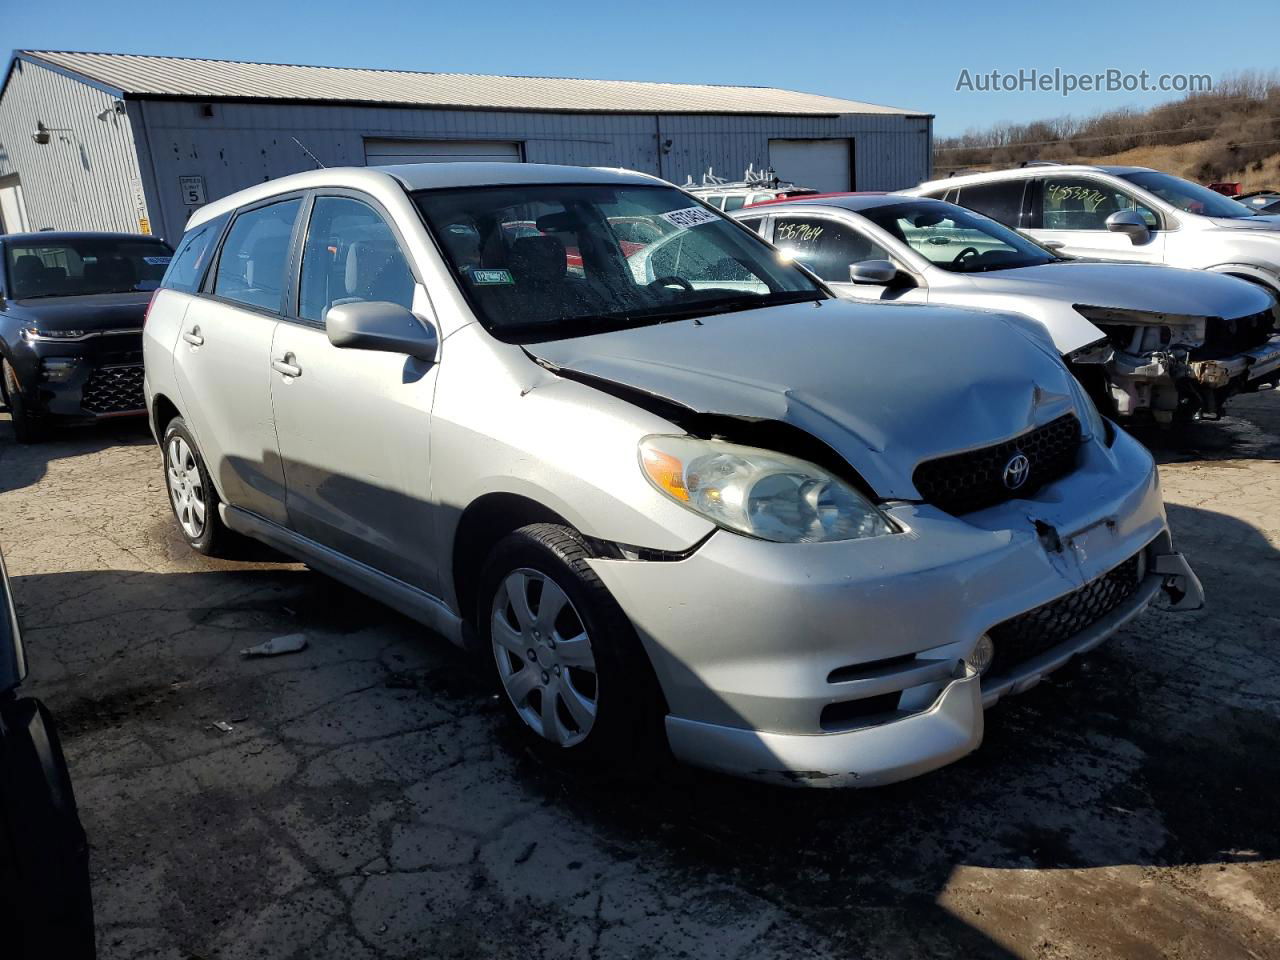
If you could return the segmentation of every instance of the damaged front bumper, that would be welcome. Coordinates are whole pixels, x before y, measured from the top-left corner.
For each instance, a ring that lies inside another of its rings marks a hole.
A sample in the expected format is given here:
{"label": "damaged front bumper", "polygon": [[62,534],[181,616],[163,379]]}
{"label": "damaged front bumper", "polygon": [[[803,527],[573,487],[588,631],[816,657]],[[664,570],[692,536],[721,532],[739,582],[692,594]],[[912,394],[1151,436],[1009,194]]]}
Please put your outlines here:
{"label": "damaged front bumper", "polygon": [[1265,344],[1227,359],[1193,360],[1188,363],[1192,377],[1199,383],[1216,388],[1224,387],[1241,378],[1245,383],[1267,379],[1280,370],[1280,334],[1276,334]]}
{"label": "damaged front bumper", "polygon": [[1207,418],[1217,418],[1224,402],[1234,394],[1280,378],[1280,333],[1270,334],[1265,341],[1244,349],[1225,348],[1214,324],[1240,324],[1252,321],[1265,331],[1272,321],[1251,317],[1229,322],[1216,318],[1182,318],[1186,323],[1164,326],[1148,323],[1122,327],[1104,324],[1101,317],[1092,316],[1112,339],[1071,355],[1072,364],[1079,367],[1096,366],[1104,371],[1115,414],[1124,417],[1149,409],[1158,420],[1168,422],[1180,408]]}
{"label": "damaged front bumper", "polygon": [[[654,665],[668,703],[667,733],[674,754],[692,764],[775,782],[819,786],[871,786],[908,778],[952,762],[981,744],[984,704],[1027,688],[1075,655],[1096,645],[1147,606],[1164,587],[1183,608],[1202,602],[1201,586],[1171,544],[1153,461],[1137,443],[1121,432],[1112,448],[1087,443],[1079,469],[1025,500],[1015,500],[958,518],[927,505],[901,504],[888,510],[906,532],[867,540],[822,544],[777,544],[718,531],[694,554],[671,563],[597,559],[590,563],[633,621]],[[969,662],[980,639],[1022,616],[1036,615],[1114,578],[1117,570],[1127,571],[1122,591],[1108,590],[1097,614],[1047,649],[1009,650],[999,669],[980,678]]]}

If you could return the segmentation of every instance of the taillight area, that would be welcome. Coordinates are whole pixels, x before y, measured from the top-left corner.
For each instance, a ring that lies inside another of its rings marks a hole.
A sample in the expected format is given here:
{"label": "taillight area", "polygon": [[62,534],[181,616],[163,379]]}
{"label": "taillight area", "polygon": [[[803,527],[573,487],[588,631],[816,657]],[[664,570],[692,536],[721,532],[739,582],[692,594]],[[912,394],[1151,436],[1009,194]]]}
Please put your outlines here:
{"label": "taillight area", "polygon": [[146,324],[157,297],[163,288],[158,288],[153,291],[144,314],[142,327],[145,329]]}

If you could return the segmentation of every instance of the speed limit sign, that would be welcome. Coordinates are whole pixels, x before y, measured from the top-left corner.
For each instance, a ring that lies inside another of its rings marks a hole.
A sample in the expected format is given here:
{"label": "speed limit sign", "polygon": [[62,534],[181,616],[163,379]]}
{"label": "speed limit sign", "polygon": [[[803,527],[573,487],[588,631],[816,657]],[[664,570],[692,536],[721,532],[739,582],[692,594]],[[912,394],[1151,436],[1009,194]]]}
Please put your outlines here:
{"label": "speed limit sign", "polygon": [[206,203],[205,182],[203,176],[180,176],[179,181],[184,205],[202,205]]}

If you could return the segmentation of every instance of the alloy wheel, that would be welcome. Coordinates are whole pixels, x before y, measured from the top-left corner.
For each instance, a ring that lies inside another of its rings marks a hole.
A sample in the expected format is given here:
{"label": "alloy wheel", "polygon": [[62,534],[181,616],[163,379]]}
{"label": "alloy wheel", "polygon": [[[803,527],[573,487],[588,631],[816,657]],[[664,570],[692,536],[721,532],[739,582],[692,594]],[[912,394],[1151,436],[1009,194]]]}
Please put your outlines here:
{"label": "alloy wheel", "polygon": [[510,572],[498,587],[492,606],[490,630],[493,650],[503,687],[522,720],[544,739],[563,747],[571,747],[585,740],[597,717],[599,695],[596,664],[584,622],[566,593],[549,576],[527,567]]}
{"label": "alloy wheel", "polygon": [[193,450],[181,436],[173,436],[168,445],[166,471],[168,488],[176,516],[180,525],[189,539],[198,540],[205,528],[207,509],[207,501],[199,468]]}

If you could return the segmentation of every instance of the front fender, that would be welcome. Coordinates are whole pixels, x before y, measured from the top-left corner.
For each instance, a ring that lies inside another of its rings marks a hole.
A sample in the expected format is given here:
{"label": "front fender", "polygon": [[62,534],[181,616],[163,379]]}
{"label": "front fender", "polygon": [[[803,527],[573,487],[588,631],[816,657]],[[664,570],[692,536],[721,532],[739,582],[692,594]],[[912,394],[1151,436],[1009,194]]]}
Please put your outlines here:
{"label": "front fender", "polygon": [[469,505],[488,493],[512,494],[536,502],[564,518],[586,536],[657,550],[681,551],[699,542],[714,525],[666,498],[651,486],[639,466],[638,443],[647,434],[685,432],[661,417],[587,385],[560,377],[534,363],[521,351],[493,345],[482,333],[462,331],[449,338],[450,356],[440,367],[431,424],[432,498],[438,504],[440,548],[447,551],[459,517]]}
{"label": "front fender", "polygon": [[1280,299],[1280,269],[1271,269],[1258,264],[1248,263],[1221,263],[1204,268],[1210,272],[1234,276],[1249,280],[1262,286],[1275,298]]}

